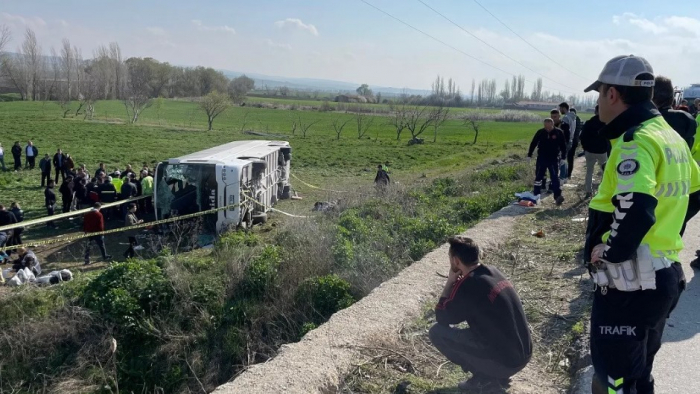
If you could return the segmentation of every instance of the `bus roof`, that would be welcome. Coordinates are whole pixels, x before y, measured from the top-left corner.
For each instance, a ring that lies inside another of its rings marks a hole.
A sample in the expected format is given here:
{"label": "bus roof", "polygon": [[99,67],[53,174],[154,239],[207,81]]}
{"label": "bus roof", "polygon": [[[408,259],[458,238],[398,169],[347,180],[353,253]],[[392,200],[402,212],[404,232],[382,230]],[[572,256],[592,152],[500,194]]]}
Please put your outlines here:
{"label": "bus roof", "polygon": [[167,161],[171,164],[194,162],[200,163],[205,162],[230,162],[237,159],[257,158],[261,159],[273,152],[278,150],[282,147],[289,147],[289,143],[285,141],[253,140],[241,140],[232,142],[176,158],[172,158]]}

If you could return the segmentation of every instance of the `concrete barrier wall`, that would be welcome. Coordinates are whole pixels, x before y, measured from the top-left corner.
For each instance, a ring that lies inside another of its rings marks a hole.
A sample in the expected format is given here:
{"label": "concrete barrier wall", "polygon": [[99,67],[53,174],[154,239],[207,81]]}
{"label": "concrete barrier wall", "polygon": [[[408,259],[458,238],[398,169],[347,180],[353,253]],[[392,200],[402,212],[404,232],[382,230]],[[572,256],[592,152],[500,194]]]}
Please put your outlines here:
{"label": "concrete barrier wall", "polygon": [[[268,362],[252,366],[233,381],[219,387],[213,392],[219,394],[243,393],[247,394],[292,393],[304,394],[315,393],[336,393],[343,377],[348,374],[360,357],[358,346],[366,344],[369,338],[396,333],[404,323],[409,323],[417,318],[426,302],[436,301],[446,279],[437,276],[436,272],[446,274],[448,268],[447,243],[428,254],[420,261],[406,268],[396,277],[380,285],[367,296],[352,306],[333,315],[329,321],[304,336],[300,342],[283,345],[275,358]],[[466,231],[464,235],[473,238],[485,249],[493,248],[507,239],[512,230],[516,217],[528,212],[527,208],[508,206]]]}

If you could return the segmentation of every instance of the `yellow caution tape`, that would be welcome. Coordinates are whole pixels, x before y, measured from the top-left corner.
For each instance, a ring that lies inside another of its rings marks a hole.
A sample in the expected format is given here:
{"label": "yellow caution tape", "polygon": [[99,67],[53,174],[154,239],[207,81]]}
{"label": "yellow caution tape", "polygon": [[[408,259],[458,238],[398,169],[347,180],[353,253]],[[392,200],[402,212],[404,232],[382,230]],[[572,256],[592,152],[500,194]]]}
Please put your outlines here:
{"label": "yellow caution tape", "polygon": [[325,189],[320,187],[309,184],[298,178],[295,174],[291,174],[291,176],[306,186],[315,189],[329,192],[342,193],[354,193],[356,192],[342,191],[329,189]]}
{"label": "yellow caution tape", "polygon": [[[13,250],[22,247],[26,248],[66,242],[70,242],[95,236],[99,236],[123,232],[131,230],[137,229],[194,218],[221,211],[239,207],[245,204],[232,204],[221,207],[198,212],[155,221],[98,232],[78,234],[74,235],[61,236],[54,238],[28,242],[18,245],[7,246],[0,248],[0,251]],[[307,218],[310,216],[300,216],[281,211],[267,206],[267,209],[283,214],[290,217],[301,218]],[[261,206],[266,207],[265,205],[249,196],[244,194],[245,198]],[[115,206],[111,203],[104,206]],[[54,219],[56,217],[52,216],[50,218]],[[123,202],[128,202],[128,199]],[[88,208],[87,212],[91,211]]]}
{"label": "yellow caution tape", "polygon": [[[21,222],[14,224],[0,227],[0,231],[5,231],[21,227],[28,227],[40,224],[63,219],[88,213],[93,207],[83,209],[59,214]],[[146,195],[104,204],[100,208],[104,209],[136,201],[150,197],[153,195]]]}

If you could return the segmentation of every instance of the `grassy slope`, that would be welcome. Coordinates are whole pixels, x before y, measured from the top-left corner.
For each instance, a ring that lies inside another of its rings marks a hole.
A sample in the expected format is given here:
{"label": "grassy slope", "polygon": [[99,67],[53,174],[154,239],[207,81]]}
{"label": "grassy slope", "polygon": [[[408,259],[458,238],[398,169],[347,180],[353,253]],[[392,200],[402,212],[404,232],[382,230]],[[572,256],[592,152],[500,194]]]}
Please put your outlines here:
{"label": "grassy slope", "polygon": [[[206,131],[206,118],[196,104],[183,101],[164,100],[145,111],[136,125],[126,124],[126,113],[120,101],[106,101],[96,103],[96,121],[83,121],[81,117],[63,119],[59,106],[54,103],[30,102],[0,102],[0,128],[3,132],[2,142],[7,151],[6,164],[12,160],[8,150],[13,142],[18,139],[24,145],[31,138],[41,153],[53,154],[58,147],[71,154],[79,164],[85,164],[93,172],[99,162],[104,161],[109,169],[122,168],[128,163],[139,165],[144,162],[151,164],[164,159],[188,153],[234,140],[262,138],[241,133],[245,117],[245,129],[286,135],[294,148],[293,169],[298,176],[312,183],[328,187],[355,183],[360,176],[363,182],[371,182],[376,163],[389,160],[395,179],[401,179],[425,172],[450,172],[481,163],[488,157],[503,156],[510,152],[524,153],[526,143],[538,124],[488,122],[484,124],[477,145],[471,145],[473,133],[456,120],[450,120],[440,129],[437,143],[428,142],[420,146],[406,146],[410,135],[406,130],[398,142],[391,127],[380,117],[376,119],[367,139],[359,140],[350,122],[338,141],[331,125],[334,119],[353,117],[348,114],[233,107],[216,119],[213,131]],[[28,219],[44,215],[39,171],[0,174],[0,199],[4,203],[23,201]],[[319,121],[309,129],[306,139],[298,132],[291,136],[291,123],[298,115],[306,122]],[[432,142],[432,134],[421,136]]]}

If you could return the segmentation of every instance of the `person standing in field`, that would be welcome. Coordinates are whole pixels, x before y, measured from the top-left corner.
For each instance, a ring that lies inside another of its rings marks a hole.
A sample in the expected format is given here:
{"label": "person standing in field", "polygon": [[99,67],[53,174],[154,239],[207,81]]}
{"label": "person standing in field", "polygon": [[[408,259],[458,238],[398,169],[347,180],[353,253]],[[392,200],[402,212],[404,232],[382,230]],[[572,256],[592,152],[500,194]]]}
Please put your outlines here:
{"label": "person standing in field", "polygon": [[599,132],[605,125],[599,118],[599,108],[596,104],[595,111],[595,115],[584,124],[580,137],[581,145],[584,150],[586,163],[585,188],[586,193],[585,198],[590,198],[593,192],[592,183],[593,176],[596,164],[600,166],[601,172],[603,172],[607,161],[608,153],[610,146],[610,142],[602,136]]}
{"label": "person standing in field", "polygon": [[55,169],[55,178],[54,182],[58,184],[59,173],[63,182],[65,179],[65,175],[66,157],[63,153],[61,149],[58,149],[56,154],[53,157],[53,165]]}
{"label": "person standing in field", "polygon": [[26,168],[27,166],[30,170],[35,168],[35,164],[36,158],[38,154],[38,149],[34,146],[32,141],[28,141],[28,143],[25,148]]}
{"label": "person standing in field", "polygon": [[7,171],[7,168],[5,164],[4,157],[4,150],[2,146],[2,143],[0,143],[0,164],[2,167],[2,171]]}
{"label": "person standing in field", "polygon": [[[559,111],[561,114],[561,123],[568,125],[568,134],[565,133],[567,148],[567,155],[564,156],[564,160],[567,160],[568,156],[568,152],[572,149],[573,143],[574,135],[576,131],[576,125],[575,114],[570,111],[570,105],[566,102],[562,102],[559,106]],[[561,181],[564,182],[568,176],[569,171],[568,166],[562,167],[563,171],[560,175]]]}
{"label": "person standing in field", "polygon": [[[57,199],[54,189],[55,183],[51,178],[47,182],[47,186],[44,192],[45,201],[45,205],[47,210],[47,216],[53,216],[55,212],[55,207]],[[55,223],[51,221],[47,222],[47,227],[56,228]]]}
{"label": "person standing in field", "polygon": [[[570,128],[568,123],[563,122],[563,118],[560,111],[558,109],[554,109],[550,111],[550,116],[554,123],[554,127],[560,130],[564,136],[565,144],[570,140],[572,131]],[[561,185],[562,180],[566,178],[568,171],[566,167],[566,160],[567,156],[566,154],[561,158],[564,160],[559,166],[559,180]],[[544,182],[542,186],[546,186],[546,182]],[[568,154],[568,149],[566,150],[567,154]]]}
{"label": "person standing in field", "polygon": [[153,185],[154,181],[152,176],[148,172],[145,168],[141,173],[141,178],[140,182],[142,191],[142,195],[147,196],[142,200],[143,211],[145,215],[150,212],[152,205],[153,197]]}
{"label": "person standing in field", "polygon": [[48,182],[51,178],[51,164],[52,162],[48,154],[45,154],[44,158],[40,159],[39,166],[41,173],[41,187],[45,187],[45,182]]}
{"label": "person standing in field", "polygon": [[59,190],[62,196],[62,212],[65,213],[70,211],[71,206],[73,202],[74,194],[74,185],[73,178],[69,176],[64,181],[60,187]]}
{"label": "person standing in field", "polygon": [[[143,219],[138,219],[136,215],[137,209],[137,204],[131,202],[128,206],[124,226],[128,227],[143,223]],[[136,234],[139,230],[131,231],[126,235],[128,236],[129,248],[124,252],[124,257],[129,258],[133,258],[135,255],[135,247],[138,246],[138,242],[136,238]]]}
{"label": "person standing in field", "polygon": [[544,185],[546,172],[549,171],[551,179],[551,187],[557,205],[561,205],[564,200],[561,191],[559,179],[558,175],[559,167],[566,154],[566,140],[561,130],[554,127],[554,121],[550,118],[544,119],[544,127],[536,132],[533,138],[528,151],[529,160],[537,147],[536,174],[534,183],[533,196],[539,197]]}
{"label": "person standing in field", "polygon": [[[84,215],[83,229],[86,234],[102,232],[105,231],[104,218],[100,211],[101,209],[101,204],[97,202],[90,211]],[[107,255],[104,239],[104,235],[95,235],[89,237],[86,243],[86,247],[84,259],[84,265],[91,265],[90,256],[90,247],[93,242],[99,247],[103,260],[108,260],[113,256]]]}
{"label": "person standing in field", "polygon": [[11,149],[14,161],[14,170],[16,171],[20,170],[22,166],[21,164],[21,160],[22,148],[19,142],[20,141],[16,141]]}
{"label": "person standing in field", "polygon": [[[448,360],[461,367],[464,372],[471,372],[472,378],[457,384],[460,390],[476,390],[508,386],[510,377],[522,370],[530,361],[533,348],[530,331],[521,300],[513,286],[497,268],[481,264],[481,249],[472,239],[456,235],[448,240],[450,246],[448,254],[449,262],[448,278],[435,309],[437,323],[430,328],[429,335],[430,341]],[[451,327],[467,321],[469,328]]]}
{"label": "person standing in field", "polygon": [[575,159],[576,152],[580,139],[580,134],[582,130],[582,122],[577,113],[576,109],[573,107],[571,107],[570,112],[575,118],[575,126],[572,130],[572,140],[571,147],[567,153],[567,178],[571,178],[573,171]]}
{"label": "person standing in field", "polygon": [[664,119],[686,142],[689,148],[692,149],[694,145],[697,123],[693,117],[689,113],[672,109],[674,89],[671,79],[658,75],[655,79],[653,102],[658,109]]}
{"label": "person standing in field", "polygon": [[[24,212],[16,201],[11,204],[10,210],[14,215],[18,223],[24,222]],[[12,245],[21,245],[22,243],[21,235],[24,229],[23,227],[18,227],[14,229],[14,232],[12,241]]]}

